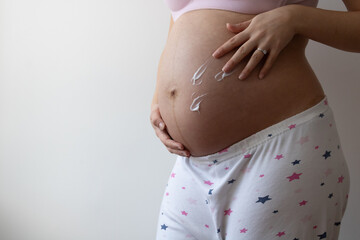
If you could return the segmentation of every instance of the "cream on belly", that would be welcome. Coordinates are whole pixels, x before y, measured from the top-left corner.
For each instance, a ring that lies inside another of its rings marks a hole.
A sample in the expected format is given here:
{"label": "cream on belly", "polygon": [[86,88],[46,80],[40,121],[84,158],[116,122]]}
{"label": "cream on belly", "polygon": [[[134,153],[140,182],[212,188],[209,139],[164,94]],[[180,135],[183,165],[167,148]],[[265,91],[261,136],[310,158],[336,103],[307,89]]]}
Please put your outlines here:
{"label": "cream on belly", "polygon": [[[205,63],[200,66],[194,74],[191,80],[193,86],[194,85],[199,85],[202,83],[201,76],[203,75],[207,68],[215,59],[212,55],[206,59]],[[203,97],[207,95],[209,93],[204,93],[194,98],[191,105],[190,106],[190,111],[196,111],[200,114],[200,104],[203,99]],[[221,81],[226,77],[231,75],[236,69],[235,67],[231,72],[227,73],[223,72],[225,71],[220,71],[219,73],[215,74],[214,78],[217,82]],[[193,97],[195,93],[196,92],[194,92],[191,97]],[[196,81],[200,79],[200,80],[197,84]]]}

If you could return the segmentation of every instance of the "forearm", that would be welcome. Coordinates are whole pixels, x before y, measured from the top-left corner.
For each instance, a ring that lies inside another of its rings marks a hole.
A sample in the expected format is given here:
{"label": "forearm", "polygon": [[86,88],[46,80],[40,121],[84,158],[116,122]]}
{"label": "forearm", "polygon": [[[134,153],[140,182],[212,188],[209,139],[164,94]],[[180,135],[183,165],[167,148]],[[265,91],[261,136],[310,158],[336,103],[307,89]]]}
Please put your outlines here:
{"label": "forearm", "polygon": [[322,43],[341,50],[352,52],[360,52],[360,11],[353,11],[345,12],[321,9],[302,5],[293,4],[285,6],[291,10],[291,14],[296,33],[318,42]]}

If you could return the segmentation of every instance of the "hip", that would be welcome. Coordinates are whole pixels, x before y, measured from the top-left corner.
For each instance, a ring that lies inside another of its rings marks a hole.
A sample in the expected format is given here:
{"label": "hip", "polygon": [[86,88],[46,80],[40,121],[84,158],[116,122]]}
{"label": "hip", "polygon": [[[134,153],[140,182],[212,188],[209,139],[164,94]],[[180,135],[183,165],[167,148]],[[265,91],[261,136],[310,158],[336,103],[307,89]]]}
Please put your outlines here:
{"label": "hip", "polygon": [[159,231],[174,239],[181,234],[190,234],[199,239],[240,239],[246,231],[247,239],[274,239],[283,235],[293,238],[306,239],[316,239],[320,236],[326,236],[332,239],[338,239],[342,219],[346,210],[350,184],[349,170],[345,159],[332,110],[328,104],[326,97],[314,106],[304,111],[267,128],[249,137],[234,144],[220,152],[200,157],[184,157],[178,156],[169,177],[161,207],[162,214],[159,223],[169,225],[169,231]]}

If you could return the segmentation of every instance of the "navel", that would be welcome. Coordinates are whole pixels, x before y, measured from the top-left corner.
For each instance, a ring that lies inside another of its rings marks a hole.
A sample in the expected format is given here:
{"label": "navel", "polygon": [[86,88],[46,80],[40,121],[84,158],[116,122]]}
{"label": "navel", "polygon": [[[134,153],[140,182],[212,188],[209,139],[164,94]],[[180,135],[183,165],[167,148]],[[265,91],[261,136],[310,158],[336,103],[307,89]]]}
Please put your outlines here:
{"label": "navel", "polygon": [[170,90],[170,97],[173,98],[177,95],[177,89],[174,88]]}

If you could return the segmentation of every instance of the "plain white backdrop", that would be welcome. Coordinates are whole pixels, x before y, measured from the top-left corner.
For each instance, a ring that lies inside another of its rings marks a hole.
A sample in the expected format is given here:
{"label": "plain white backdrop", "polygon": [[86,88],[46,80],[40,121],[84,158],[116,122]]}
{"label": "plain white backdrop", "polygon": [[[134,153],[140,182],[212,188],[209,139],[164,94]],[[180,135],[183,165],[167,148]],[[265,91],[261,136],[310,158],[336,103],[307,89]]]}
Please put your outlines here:
{"label": "plain white backdrop", "polygon": [[[170,153],[155,135],[149,120],[151,102],[155,86],[158,62],[167,38],[170,16],[169,10],[163,1],[75,0],[0,0],[0,240],[107,240],[130,239],[134,240],[155,239],[160,204],[166,184],[176,156]],[[305,52],[327,95],[334,112],[343,149],[350,169],[351,185],[348,206],[342,224],[340,240],[354,239],[360,235],[359,225],[360,221],[360,190],[356,185],[360,183],[360,161],[359,157],[360,115],[360,54],[342,51],[311,40]],[[318,8],[347,11],[341,0],[329,0],[319,2]]]}

